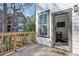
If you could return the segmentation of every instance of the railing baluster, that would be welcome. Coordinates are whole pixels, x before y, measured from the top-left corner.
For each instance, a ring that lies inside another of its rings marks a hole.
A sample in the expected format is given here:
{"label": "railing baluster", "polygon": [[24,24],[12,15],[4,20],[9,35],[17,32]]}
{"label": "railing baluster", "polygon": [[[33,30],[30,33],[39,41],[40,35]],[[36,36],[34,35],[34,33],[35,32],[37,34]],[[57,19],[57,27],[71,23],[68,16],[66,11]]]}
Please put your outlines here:
{"label": "railing baluster", "polygon": [[20,48],[22,45],[22,33],[21,36],[20,46],[21,44]]}
{"label": "railing baluster", "polygon": [[21,48],[22,46],[22,33],[21,35]]}
{"label": "railing baluster", "polygon": [[19,35],[17,33],[17,49],[18,47]]}
{"label": "railing baluster", "polygon": [[23,45],[24,39],[23,36],[23,32],[22,34],[22,47]]}
{"label": "railing baluster", "polygon": [[9,47],[10,43],[9,42],[9,36],[7,34],[7,43],[6,41],[7,45],[7,51],[9,51]]}
{"label": "railing baluster", "polygon": [[21,47],[21,35],[20,33],[19,40],[20,38],[19,43],[19,47]]}
{"label": "railing baluster", "polygon": [[11,51],[13,51],[13,35],[11,35],[12,39],[11,46]]}
{"label": "railing baluster", "polygon": [[21,34],[21,48],[22,46],[22,32]]}
{"label": "railing baluster", "polygon": [[5,43],[4,42],[5,47],[5,53],[6,51],[6,36],[4,37]]}
{"label": "railing baluster", "polygon": [[20,47],[21,35],[19,35],[19,47]]}
{"label": "railing baluster", "polygon": [[19,35],[18,38],[19,36],[18,43],[18,49],[20,47],[20,43],[19,45],[20,41],[20,34],[17,35]]}
{"label": "railing baluster", "polygon": [[14,32],[14,41],[13,48],[15,52],[16,50],[17,45],[15,44],[17,44],[16,40],[17,40],[16,32]]}

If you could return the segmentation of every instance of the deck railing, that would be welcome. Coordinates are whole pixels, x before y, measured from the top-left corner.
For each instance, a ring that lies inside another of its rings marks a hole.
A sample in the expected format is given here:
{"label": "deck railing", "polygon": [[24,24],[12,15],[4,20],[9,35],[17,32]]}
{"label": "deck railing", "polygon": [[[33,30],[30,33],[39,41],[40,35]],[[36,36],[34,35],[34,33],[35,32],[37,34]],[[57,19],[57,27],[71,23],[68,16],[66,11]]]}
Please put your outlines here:
{"label": "deck railing", "polygon": [[14,51],[18,50],[17,49],[27,45],[29,43],[35,42],[36,37],[35,39],[36,35],[36,33],[34,32],[14,32],[12,33],[1,33],[0,36],[0,55],[2,55],[9,52]]}

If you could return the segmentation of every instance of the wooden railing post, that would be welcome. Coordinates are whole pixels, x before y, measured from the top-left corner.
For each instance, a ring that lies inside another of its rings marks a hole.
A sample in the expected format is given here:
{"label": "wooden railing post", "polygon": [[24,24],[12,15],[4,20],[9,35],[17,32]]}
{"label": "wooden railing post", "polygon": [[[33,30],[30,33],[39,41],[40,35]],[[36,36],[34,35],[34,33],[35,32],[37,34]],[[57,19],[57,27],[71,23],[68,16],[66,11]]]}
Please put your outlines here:
{"label": "wooden railing post", "polygon": [[16,51],[17,45],[17,35],[15,31],[13,34],[14,38],[14,40],[13,47],[14,51]]}
{"label": "wooden railing post", "polygon": [[[1,53],[3,53],[3,36],[5,35],[2,35],[1,38]],[[3,34],[3,33],[2,32],[2,34]]]}

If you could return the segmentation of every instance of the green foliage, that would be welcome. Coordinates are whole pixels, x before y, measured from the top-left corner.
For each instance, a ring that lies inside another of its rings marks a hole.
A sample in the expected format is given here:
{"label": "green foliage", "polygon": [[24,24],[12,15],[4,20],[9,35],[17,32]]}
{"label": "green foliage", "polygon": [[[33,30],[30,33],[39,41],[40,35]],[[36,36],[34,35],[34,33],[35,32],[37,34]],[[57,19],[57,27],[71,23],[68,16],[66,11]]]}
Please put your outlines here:
{"label": "green foliage", "polygon": [[26,31],[35,31],[35,16],[31,16],[33,17],[30,17],[30,19],[27,19],[26,26]]}
{"label": "green foliage", "polygon": [[12,47],[12,41],[11,37],[7,37],[6,42],[6,49],[11,49]]}

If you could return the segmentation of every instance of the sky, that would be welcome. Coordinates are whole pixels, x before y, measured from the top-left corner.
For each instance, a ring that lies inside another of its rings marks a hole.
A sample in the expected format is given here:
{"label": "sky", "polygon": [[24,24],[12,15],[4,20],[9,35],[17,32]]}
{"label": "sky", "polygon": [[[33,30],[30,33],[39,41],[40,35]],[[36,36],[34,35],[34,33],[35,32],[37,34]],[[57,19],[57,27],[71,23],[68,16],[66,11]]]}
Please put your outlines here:
{"label": "sky", "polygon": [[[23,9],[25,10],[21,12],[26,16],[31,16],[35,14],[35,4],[31,4],[33,5],[28,7],[29,8]],[[0,6],[0,9],[3,9],[3,6]],[[12,12],[12,10],[7,11],[10,12]],[[10,4],[7,5],[10,6]]]}
{"label": "sky", "polygon": [[35,4],[33,4],[33,5],[24,10],[23,14],[26,16],[31,16],[35,14]]}

